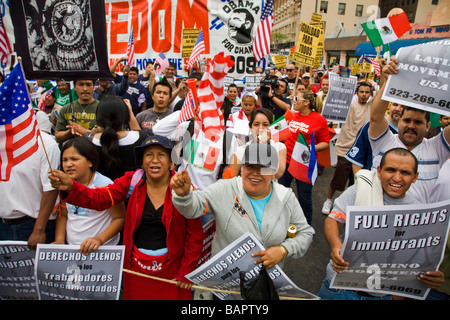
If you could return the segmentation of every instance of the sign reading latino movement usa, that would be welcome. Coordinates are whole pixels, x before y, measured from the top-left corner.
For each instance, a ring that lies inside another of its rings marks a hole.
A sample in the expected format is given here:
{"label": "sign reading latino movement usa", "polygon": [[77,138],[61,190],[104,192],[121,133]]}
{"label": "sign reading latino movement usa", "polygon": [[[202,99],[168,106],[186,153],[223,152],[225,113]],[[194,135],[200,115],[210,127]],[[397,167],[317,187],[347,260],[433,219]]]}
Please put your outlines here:
{"label": "sign reading latino movement usa", "polygon": [[397,53],[398,67],[399,69],[397,74],[389,76],[382,98],[381,99],[444,115],[450,116],[450,97],[448,92],[450,84],[450,38],[446,39],[427,43],[408,47],[400,48]]}
{"label": "sign reading latino movement usa", "polygon": [[38,298],[36,287],[36,282],[34,274],[34,265],[35,251],[28,248],[27,242],[23,241],[0,241],[0,300],[37,300]]}
{"label": "sign reading latino movement usa", "polygon": [[329,81],[329,91],[323,107],[322,115],[329,121],[345,123],[348,116],[349,111],[352,100],[354,95],[357,82],[357,78],[355,76],[343,77],[340,76],[336,73],[331,72],[328,73]]}

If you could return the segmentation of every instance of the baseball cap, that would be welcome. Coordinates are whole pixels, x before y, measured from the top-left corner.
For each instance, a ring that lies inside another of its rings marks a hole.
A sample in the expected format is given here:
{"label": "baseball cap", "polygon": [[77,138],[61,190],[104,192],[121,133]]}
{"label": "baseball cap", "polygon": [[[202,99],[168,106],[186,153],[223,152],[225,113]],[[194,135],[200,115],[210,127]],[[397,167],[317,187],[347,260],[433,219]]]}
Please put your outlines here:
{"label": "baseball cap", "polygon": [[135,159],[137,167],[142,165],[142,159],[144,150],[148,147],[155,144],[160,145],[165,148],[169,150],[169,153],[173,148],[174,146],[172,142],[167,138],[162,136],[156,135],[155,136],[151,136],[147,137],[145,141],[139,146],[135,147]]}
{"label": "baseball cap", "polygon": [[261,170],[261,174],[275,174],[278,169],[278,153],[274,147],[266,143],[250,143],[245,149],[243,158],[241,162],[243,164],[256,164],[262,166],[265,170]]}
{"label": "baseball cap", "polygon": [[304,77],[308,77],[309,78],[310,77],[310,73],[305,73],[301,76],[304,78]]}

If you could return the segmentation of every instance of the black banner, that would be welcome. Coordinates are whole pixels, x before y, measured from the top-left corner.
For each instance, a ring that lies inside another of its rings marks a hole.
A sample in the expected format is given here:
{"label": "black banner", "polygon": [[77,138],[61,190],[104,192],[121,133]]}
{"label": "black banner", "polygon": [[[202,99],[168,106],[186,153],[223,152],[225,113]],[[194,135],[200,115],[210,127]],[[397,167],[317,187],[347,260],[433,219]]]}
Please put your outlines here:
{"label": "black banner", "polygon": [[14,26],[15,42],[15,50],[22,59],[23,68],[27,79],[54,79],[62,78],[66,80],[107,78],[112,79],[109,69],[107,48],[105,10],[104,0],[17,0],[9,2],[11,18]]}

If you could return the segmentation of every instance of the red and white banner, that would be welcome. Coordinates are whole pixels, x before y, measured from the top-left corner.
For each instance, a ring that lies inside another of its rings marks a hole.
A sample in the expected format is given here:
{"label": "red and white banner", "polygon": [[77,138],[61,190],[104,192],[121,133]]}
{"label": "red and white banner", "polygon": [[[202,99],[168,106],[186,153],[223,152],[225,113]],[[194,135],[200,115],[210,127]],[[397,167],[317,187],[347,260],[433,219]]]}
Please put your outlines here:
{"label": "red and white banner", "polygon": [[182,42],[182,29],[195,28],[202,30],[205,44],[205,52],[202,54],[208,61],[221,52],[232,57],[235,63],[228,75],[237,78],[241,78],[248,74],[252,74],[255,66],[260,65],[264,67],[266,63],[265,58],[257,64],[251,50],[263,7],[263,0],[248,0],[244,1],[234,0],[227,1],[213,0],[105,0],[105,7],[110,65],[126,54],[129,32],[133,28],[134,32],[136,65],[140,70],[144,70],[146,62],[155,59],[161,50],[169,60],[175,63],[178,75],[186,75],[188,58],[181,58]]}

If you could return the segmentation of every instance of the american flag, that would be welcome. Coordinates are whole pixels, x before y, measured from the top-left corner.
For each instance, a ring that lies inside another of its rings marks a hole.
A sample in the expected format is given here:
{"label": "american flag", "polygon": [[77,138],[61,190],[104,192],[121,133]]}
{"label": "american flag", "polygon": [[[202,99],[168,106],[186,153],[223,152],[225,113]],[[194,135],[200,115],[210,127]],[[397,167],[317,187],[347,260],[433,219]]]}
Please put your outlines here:
{"label": "american flag", "polygon": [[58,86],[54,86],[54,87],[49,89],[43,93],[42,93],[38,102],[38,106],[39,110],[44,111],[45,111],[45,106],[46,102],[51,95],[57,87]]}
{"label": "american flag", "polygon": [[184,101],[183,106],[182,106],[180,115],[179,122],[180,123],[184,122],[196,116],[195,111],[195,104],[193,95],[191,90],[190,89]]}
{"label": "american flag", "polygon": [[199,117],[202,122],[202,126],[201,130],[205,133],[205,137],[213,142],[217,142],[224,130],[224,121],[222,111],[219,109],[222,107],[224,98],[224,79],[230,68],[234,65],[234,62],[229,55],[225,57],[223,51],[215,56],[213,60],[210,61],[199,85],[198,93],[200,108]]}
{"label": "american flag", "polygon": [[186,80],[186,83],[189,89],[188,93],[182,106],[180,114],[179,123],[181,123],[190,119],[194,117],[196,117],[196,115],[195,111],[197,107],[197,90],[196,86],[197,82],[197,79],[193,78],[191,79]]}
{"label": "american flag", "polygon": [[37,122],[31,104],[25,79],[22,68],[21,63],[18,63],[11,72],[0,87],[0,180],[5,182],[9,180],[12,167],[29,157],[38,150],[38,139],[39,132],[37,126]]}
{"label": "american flag", "polygon": [[371,63],[374,69],[375,74],[379,77],[381,77],[380,65],[378,61],[374,58],[368,57],[364,57],[364,58],[367,62]]}
{"label": "american flag", "polygon": [[157,73],[161,73],[162,72],[169,66],[169,62],[165,55],[164,55],[162,51],[161,51],[157,57],[155,61],[155,63],[158,63],[158,67],[156,71]]}
{"label": "american flag", "polygon": [[187,65],[190,67],[192,67],[195,62],[199,60],[200,56],[205,50],[205,45],[203,35],[203,33],[201,29],[197,39],[197,40],[192,51],[189,59]]}
{"label": "american flag", "polygon": [[8,55],[11,54],[11,47],[4,27],[2,18],[0,16],[0,60],[5,63],[7,63],[8,59]]}
{"label": "american flag", "polygon": [[132,28],[130,33],[128,42],[127,51],[127,60],[130,65],[131,66],[135,66],[135,50],[134,41],[133,28]]}
{"label": "american flag", "polygon": [[273,0],[267,0],[261,15],[260,22],[257,29],[253,45],[253,55],[256,61],[260,60],[266,55],[270,53],[270,40],[273,23]]}

